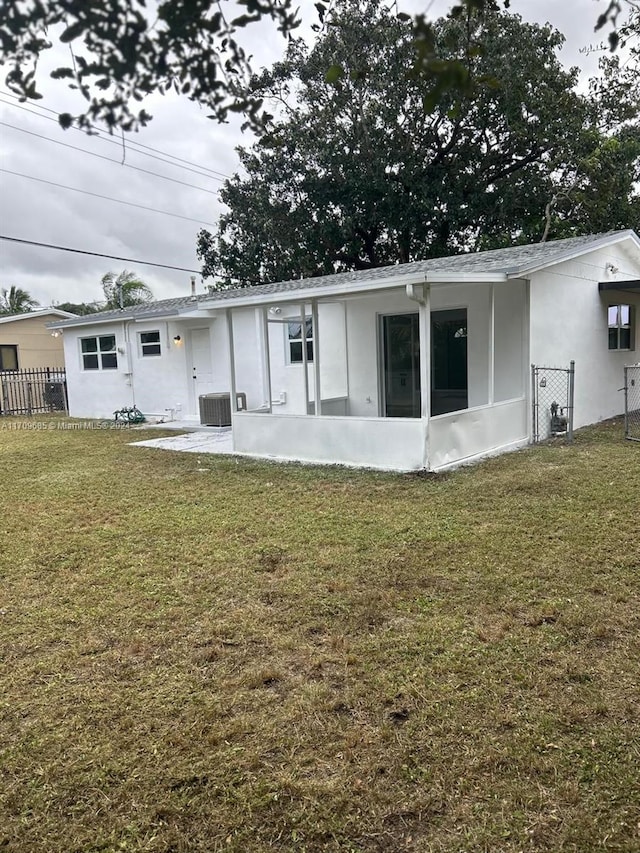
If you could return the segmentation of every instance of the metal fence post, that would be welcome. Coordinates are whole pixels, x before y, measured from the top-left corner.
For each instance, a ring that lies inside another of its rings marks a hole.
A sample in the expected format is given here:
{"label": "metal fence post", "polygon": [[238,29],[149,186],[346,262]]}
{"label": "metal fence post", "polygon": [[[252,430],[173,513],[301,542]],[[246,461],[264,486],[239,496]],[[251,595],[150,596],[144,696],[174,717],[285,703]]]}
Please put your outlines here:
{"label": "metal fence post", "polygon": [[536,443],[538,439],[537,426],[537,394],[536,371],[535,365],[532,362],[531,367],[531,388],[532,394],[531,398],[532,412],[532,443]]}
{"label": "metal fence post", "polygon": [[569,409],[568,430],[567,439],[569,443],[573,441],[574,406],[574,390],[575,368],[575,360],[570,360],[569,377]]}

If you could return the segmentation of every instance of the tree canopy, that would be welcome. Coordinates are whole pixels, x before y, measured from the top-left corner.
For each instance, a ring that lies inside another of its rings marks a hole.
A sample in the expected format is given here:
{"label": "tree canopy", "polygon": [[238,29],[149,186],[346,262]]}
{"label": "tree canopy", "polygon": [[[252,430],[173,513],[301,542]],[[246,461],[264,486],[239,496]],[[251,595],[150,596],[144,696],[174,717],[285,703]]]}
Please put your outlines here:
{"label": "tree canopy", "polygon": [[69,312],[78,316],[83,316],[95,313],[103,309],[98,303],[85,303],[62,302],[56,303],[54,307],[60,310]]}
{"label": "tree canopy", "polygon": [[153,294],[149,286],[133,272],[124,270],[119,274],[109,272],[103,276],[101,282],[105,298],[104,310],[123,308],[153,300]]}
{"label": "tree canopy", "polygon": [[[160,0],[151,12],[145,0],[25,0],[0,4],[0,64],[7,65],[6,86],[26,99],[39,99],[37,66],[42,54],[56,44],[69,46],[69,60],[52,71],[50,75],[81,91],[87,105],[74,121],[88,130],[93,122],[104,121],[108,127],[131,130],[146,122],[152,117],[136,105],[148,94],[174,90],[208,108],[213,119],[224,120],[230,111],[245,113],[251,126],[260,127],[267,118],[260,98],[249,92],[250,62],[241,35],[250,24],[271,19],[282,33],[288,36],[299,23],[294,0],[234,0],[240,13],[229,19],[224,13],[234,7],[218,0]],[[406,70],[418,68],[430,80],[433,99],[448,91],[467,91],[468,67],[465,56],[444,59],[435,52],[436,34],[425,12],[413,21],[414,51]],[[617,46],[619,18],[624,5],[633,5],[630,0],[601,0],[595,28],[609,27],[609,41],[613,50]],[[452,13],[461,17],[470,10],[490,12],[510,5],[510,0],[452,0]],[[331,13],[336,0],[319,0],[314,5],[321,23]],[[63,127],[69,126],[75,118],[65,112],[59,117]]]}
{"label": "tree canopy", "polygon": [[30,312],[40,307],[38,302],[26,291],[13,285],[9,288],[2,288],[0,291],[0,315],[5,314],[17,314]]}
{"label": "tree canopy", "polygon": [[[519,16],[498,12],[450,17],[434,22],[436,55],[445,60],[462,55],[469,56],[470,86],[465,96],[444,93],[425,110],[429,89],[421,75],[405,74],[414,47],[412,25],[392,15],[380,0],[339,0],[332,8],[328,24],[312,47],[293,41],[284,60],[254,80],[254,93],[280,106],[280,117],[256,146],[238,151],[245,174],[224,183],[220,197],[227,206],[216,235],[202,230],[197,244],[204,272],[227,286],[372,267],[455,252],[630,225],[632,215],[638,220],[638,201],[634,188],[640,154],[636,129],[621,125],[617,137],[606,136],[598,126],[594,101],[575,92],[577,70],[564,70],[555,55],[564,38],[550,27],[524,23]],[[471,53],[469,46],[480,43],[485,49]]]}

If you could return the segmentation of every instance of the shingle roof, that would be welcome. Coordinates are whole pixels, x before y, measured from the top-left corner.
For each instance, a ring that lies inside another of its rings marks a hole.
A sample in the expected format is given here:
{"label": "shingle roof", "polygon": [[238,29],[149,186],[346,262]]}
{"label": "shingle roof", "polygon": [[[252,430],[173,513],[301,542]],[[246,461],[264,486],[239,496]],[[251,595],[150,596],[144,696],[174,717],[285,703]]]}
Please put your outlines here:
{"label": "shingle roof", "polygon": [[105,311],[71,320],[47,325],[69,326],[129,319],[177,315],[197,303],[201,307],[215,307],[216,303],[261,296],[369,282],[374,283],[412,275],[437,274],[483,275],[492,273],[513,276],[546,266],[630,236],[638,239],[632,230],[624,230],[540,243],[431,259],[371,269],[332,274],[311,278],[277,282],[198,295],[195,300],[189,296],[146,303],[121,310]]}
{"label": "shingle roof", "polygon": [[131,306],[121,309],[113,309],[80,316],[72,320],[49,323],[48,326],[54,327],[80,325],[149,317],[151,320],[155,317],[172,316],[182,310],[195,307],[199,303],[212,297],[208,294],[200,294],[195,297],[187,296],[149,302]]}
{"label": "shingle roof", "polygon": [[213,293],[208,299],[217,301],[238,298],[249,293],[256,296],[327,287],[352,283],[383,281],[398,277],[417,276],[427,273],[459,274],[464,275],[494,273],[512,275],[560,261],[566,257],[596,248],[598,244],[609,241],[613,238],[634,234],[630,229],[554,241],[425,260],[371,269],[332,274],[310,278],[271,283],[243,289],[235,289]]}

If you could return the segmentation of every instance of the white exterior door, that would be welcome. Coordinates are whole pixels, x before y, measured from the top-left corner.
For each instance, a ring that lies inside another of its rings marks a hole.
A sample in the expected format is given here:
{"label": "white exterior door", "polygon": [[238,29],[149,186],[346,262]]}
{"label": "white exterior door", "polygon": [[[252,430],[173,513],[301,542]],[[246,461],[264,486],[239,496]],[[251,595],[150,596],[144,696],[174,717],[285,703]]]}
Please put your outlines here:
{"label": "white exterior door", "polygon": [[211,348],[210,330],[206,328],[190,330],[190,359],[188,363],[191,390],[190,401],[192,414],[199,416],[199,395],[214,392],[213,377],[213,362]]}

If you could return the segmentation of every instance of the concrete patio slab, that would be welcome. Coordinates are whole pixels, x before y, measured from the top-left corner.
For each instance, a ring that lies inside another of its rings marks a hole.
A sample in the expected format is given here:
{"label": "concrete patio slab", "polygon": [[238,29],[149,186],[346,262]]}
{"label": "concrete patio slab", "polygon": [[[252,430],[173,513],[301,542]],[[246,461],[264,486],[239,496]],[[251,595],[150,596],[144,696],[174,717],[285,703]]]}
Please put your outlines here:
{"label": "concrete patio slab", "polygon": [[218,429],[214,432],[193,431],[182,435],[132,442],[132,446],[137,446],[184,452],[216,454],[221,455],[233,454],[231,429]]}

